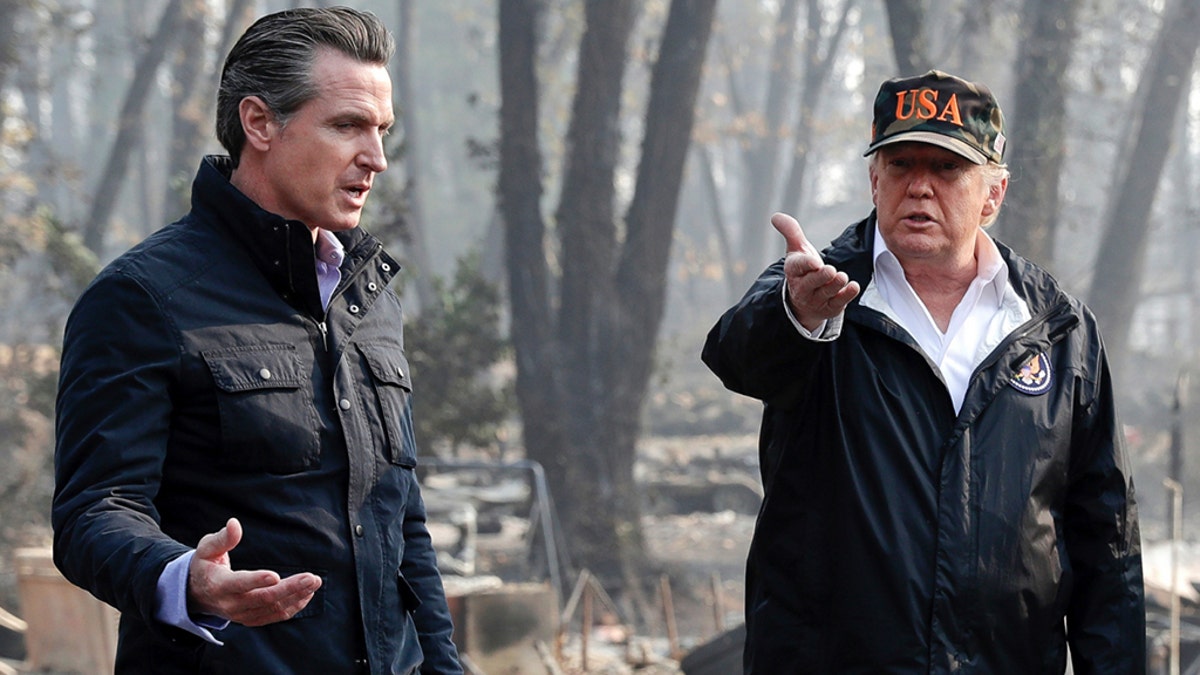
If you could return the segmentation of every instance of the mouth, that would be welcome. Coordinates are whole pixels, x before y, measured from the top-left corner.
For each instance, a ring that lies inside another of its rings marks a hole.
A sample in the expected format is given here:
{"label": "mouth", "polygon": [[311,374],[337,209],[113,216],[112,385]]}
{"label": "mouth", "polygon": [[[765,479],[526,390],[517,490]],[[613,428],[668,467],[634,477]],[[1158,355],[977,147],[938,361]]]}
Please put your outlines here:
{"label": "mouth", "polygon": [[342,188],[355,201],[364,199],[367,194],[371,189],[369,185],[355,185]]}
{"label": "mouth", "polygon": [[917,212],[913,213],[907,214],[903,217],[904,221],[914,225],[925,225],[934,223],[935,219],[929,214],[922,212]]}

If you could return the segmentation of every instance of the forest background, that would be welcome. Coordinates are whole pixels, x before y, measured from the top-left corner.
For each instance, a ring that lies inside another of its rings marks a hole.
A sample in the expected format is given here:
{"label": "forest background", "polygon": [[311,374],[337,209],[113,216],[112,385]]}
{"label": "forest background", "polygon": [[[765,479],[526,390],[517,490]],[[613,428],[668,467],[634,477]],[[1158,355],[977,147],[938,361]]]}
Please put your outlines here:
{"label": "forest background", "polygon": [[[865,161],[871,102],[882,79],[937,68],[990,84],[1007,114],[1012,185],[994,235],[1045,267],[1098,314],[1111,355],[1141,502],[1144,538],[1157,542],[1169,532],[1163,478],[1173,478],[1191,495],[1200,485],[1196,405],[1200,356],[1200,80],[1195,67],[1200,31],[1200,2],[1172,0],[355,0],[344,3],[377,13],[396,34],[400,48],[392,65],[398,123],[389,143],[391,168],[379,178],[363,222],[405,263],[398,289],[406,302],[419,438],[425,455],[537,460],[545,467],[569,558],[618,587],[636,587],[648,568],[635,466],[643,438],[754,435],[760,407],[723,390],[697,359],[707,329],[783,246],[767,222],[773,210],[793,212],[819,247],[870,210]],[[216,82],[225,52],[254,17],[275,9],[321,3],[274,0],[0,0],[0,467],[0,607],[16,605],[11,550],[47,542],[52,475],[54,395],[62,327],[74,298],[104,263],[186,210],[191,178],[202,154],[221,152],[212,132]],[[1187,499],[1184,536],[1200,537],[1196,500]]]}

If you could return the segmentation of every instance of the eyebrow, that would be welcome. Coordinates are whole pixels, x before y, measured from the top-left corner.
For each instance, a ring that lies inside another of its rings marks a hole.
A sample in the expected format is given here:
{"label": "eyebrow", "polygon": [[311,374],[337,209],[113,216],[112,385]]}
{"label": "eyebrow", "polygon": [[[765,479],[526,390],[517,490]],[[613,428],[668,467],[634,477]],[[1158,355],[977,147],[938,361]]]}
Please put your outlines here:
{"label": "eyebrow", "polygon": [[372,116],[359,111],[345,111],[331,116],[330,123],[337,124],[348,122],[358,125],[377,126],[388,128],[394,126],[396,120],[395,116],[389,116],[377,124],[373,122]]}

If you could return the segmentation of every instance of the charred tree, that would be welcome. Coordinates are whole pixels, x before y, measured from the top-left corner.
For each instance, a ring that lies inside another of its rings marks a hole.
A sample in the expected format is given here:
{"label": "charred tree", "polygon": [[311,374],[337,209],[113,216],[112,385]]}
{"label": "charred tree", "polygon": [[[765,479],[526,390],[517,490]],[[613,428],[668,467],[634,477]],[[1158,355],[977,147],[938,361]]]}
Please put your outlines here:
{"label": "charred tree", "polygon": [[[775,204],[782,152],[790,135],[789,106],[788,101],[795,86],[795,71],[796,31],[800,5],[800,0],[783,0],[774,27],[766,80],[765,100],[761,114],[752,113],[758,121],[743,153],[745,170],[742,187],[740,274],[735,275],[738,294],[758,275],[766,257],[767,228],[763,226],[772,211],[780,209]],[[738,111],[743,116],[750,111]]]}
{"label": "charred tree", "polygon": [[926,17],[928,6],[928,0],[885,0],[885,4],[898,76],[910,76],[922,74],[932,67],[929,51],[929,42],[927,34]]}
{"label": "charred tree", "polygon": [[1191,80],[1197,48],[1200,44],[1200,4],[1192,0],[1176,0],[1168,6],[1153,52],[1144,69],[1143,79],[1147,84],[1146,95],[1140,102],[1139,118],[1128,164],[1119,166],[1113,199],[1107,208],[1103,226],[1103,235],[1088,298],[1089,304],[1097,315],[1116,369],[1124,370],[1129,359],[1129,339],[1137,302],[1141,296],[1151,222],[1150,212],[1168,155],[1174,141],[1175,119],[1181,112]]}
{"label": "charred tree", "polygon": [[393,60],[393,70],[397,100],[395,105],[404,134],[403,162],[405,179],[403,190],[403,213],[399,218],[398,233],[404,245],[411,268],[415,268],[415,273],[411,276],[420,310],[436,311],[439,305],[431,282],[433,271],[426,235],[426,220],[421,188],[421,166],[418,142],[419,121],[416,115],[416,95],[413,83],[413,55],[418,33],[415,22],[413,0],[400,0],[398,7],[399,18],[396,55]]}
{"label": "charred tree", "polygon": [[[798,102],[790,169],[783,187],[781,202],[784,208],[799,214],[804,194],[804,188],[816,124],[816,115],[831,77],[833,66],[839,47],[849,25],[849,16],[857,0],[846,0],[842,6],[838,26],[822,52],[820,41],[823,24],[821,3],[816,0],[810,0],[806,38],[805,63],[802,92]],[[765,233],[769,229],[760,225],[759,230]]]}
{"label": "charred tree", "polygon": [[[568,132],[563,184],[555,220],[561,243],[562,268],[556,339],[564,356],[562,416],[567,442],[569,468],[558,494],[570,494],[558,503],[574,558],[603,578],[619,580],[624,556],[638,553],[641,542],[640,522],[629,522],[628,513],[638,508],[637,491],[629,491],[621,474],[623,430],[614,416],[611,373],[605,373],[606,355],[617,349],[612,339],[624,341],[631,336],[615,334],[617,296],[613,273],[619,245],[616,217],[615,178],[620,144],[620,115],[628,42],[634,26],[636,6],[632,0],[591,0],[585,3],[586,27],[580,44],[576,89]],[[527,448],[531,457],[543,462],[555,458],[543,453],[549,448]],[[602,426],[606,418],[614,424]],[[618,529],[623,520],[628,527]]]}
{"label": "charred tree", "polygon": [[133,158],[133,153],[140,141],[142,126],[142,114],[158,68],[179,31],[179,24],[183,15],[183,0],[170,0],[163,12],[153,36],[137,62],[132,81],[126,93],[118,120],[117,134],[112,143],[94,195],[90,211],[83,229],[84,244],[103,259],[103,246],[110,219]]}
{"label": "charred tree", "polygon": [[965,4],[962,8],[962,34],[956,45],[958,52],[958,70],[971,78],[978,77],[972,74],[980,71],[985,62],[986,56],[982,48],[986,43],[984,39],[988,31],[993,11],[993,3],[989,1],[977,0]]}
{"label": "charred tree", "polygon": [[1021,42],[1016,68],[1017,82],[1011,116],[1007,123],[1010,149],[1007,160],[1013,176],[997,228],[998,235],[1024,256],[1044,266],[1053,266],[1060,199],[1059,187],[1066,142],[1065,128],[1066,98],[1071,88],[1067,75],[1077,34],[1077,18],[1081,4],[1080,0],[1024,0],[1022,26],[1027,26]]}
{"label": "charred tree", "polygon": [[[800,2],[782,3],[775,23],[770,60],[767,64],[765,99],[754,135],[747,140],[742,156],[746,171],[741,180],[741,244],[738,255],[726,271],[736,292],[728,301],[733,302],[754,279],[772,256],[768,249],[771,230],[766,224],[771,212],[780,209],[797,212],[801,204],[808,160],[810,156],[817,112],[830,78],[833,63],[849,23],[849,15],[857,0],[845,0],[841,5],[839,22],[828,40],[823,40],[826,29],[822,3],[817,0],[808,0],[804,5],[806,16],[804,24],[802,61],[803,69],[798,88],[795,65]],[[737,96],[738,83],[730,81],[731,100],[739,117],[755,116]]]}
{"label": "charred tree", "polygon": [[634,448],[665,303],[666,271],[703,60],[713,20],[715,0],[673,0],[654,65],[634,194],[622,223],[617,220],[615,193],[622,83],[636,8],[631,0],[591,0],[586,6],[587,24],[579,52],[578,79],[568,134],[568,155],[555,228],[561,240],[561,277],[553,276],[547,262],[547,228],[539,209],[542,181],[537,131],[538,88],[535,75],[539,2],[532,0],[500,1],[501,102],[500,201],[505,223],[514,346],[518,365],[517,396],[523,419],[527,455],[545,467],[575,561],[612,581],[636,579],[644,558],[639,495],[633,480]]}
{"label": "charred tree", "polygon": [[[16,29],[18,16],[28,4],[28,0],[0,0],[0,86],[9,84],[10,75],[20,61],[19,37]],[[0,126],[3,126],[6,114],[4,107],[0,105]]]}
{"label": "charred tree", "polygon": [[[652,74],[636,187],[625,218],[627,233],[615,277],[618,304],[613,308],[617,319],[610,324],[610,349],[602,350],[601,357],[608,360],[600,370],[609,376],[608,396],[611,407],[608,419],[598,420],[600,427],[588,431],[593,437],[603,429],[612,428],[617,434],[607,448],[615,458],[617,517],[605,526],[613,528],[625,562],[635,560],[640,564],[644,555],[640,524],[640,496],[632,477],[641,413],[653,367],[656,344],[665,309],[667,290],[667,272],[683,175],[695,117],[696,102],[717,0],[673,0]],[[637,571],[626,566],[627,581]]]}
{"label": "charred tree", "polygon": [[187,0],[180,23],[178,45],[171,58],[172,80],[170,93],[171,129],[167,159],[167,184],[163,200],[163,214],[168,219],[177,218],[188,210],[190,181],[199,158],[195,156],[208,120],[208,108],[198,96],[198,86],[204,73],[204,59],[196,57],[205,50],[204,30],[209,5],[201,0]]}
{"label": "charred tree", "polygon": [[[174,74],[172,91],[172,133],[169,157],[170,177],[164,202],[164,214],[168,220],[182,215],[190,208],[190,182],[208,138],[215,111],[215,103],[224,57],[230,50],[235,39],[255,18],[251,0],[230,0],[220,34],[215,44],[210,47],[215,55],[211,68],[201,68],[195,55],[205,48],[203,38],[204,22],[210,10],[202,0],[186,7],[186,27],[181,28],[182,39],[172,64]],[[191,30],[199,30],[194,36]]]}
{"label": "charred tree", "polygon": [[563,359],[554,336],[554,318],[551,290],[553,282],[546,253],[547,227],[541,210],[543,162],[538,135],[540,92],[536,70],[541,0],[500,0],[498,14],[499,77],[501,94],[500,115],[498,197],[504,227],[508,293],[512,318],[510,329],[516,363],[515,393],[523,421],[524,445],[542,462],[555,495],[564,489],[571,459],[559,406],[566,386],[561,380]]}

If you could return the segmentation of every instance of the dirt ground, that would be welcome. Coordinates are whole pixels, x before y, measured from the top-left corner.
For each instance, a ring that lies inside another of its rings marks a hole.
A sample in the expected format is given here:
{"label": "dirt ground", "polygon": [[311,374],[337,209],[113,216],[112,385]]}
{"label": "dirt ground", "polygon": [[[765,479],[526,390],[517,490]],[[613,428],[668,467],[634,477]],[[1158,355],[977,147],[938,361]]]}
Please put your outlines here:
{"label": "dirt ground", "polygon": [[[688,652],[742,622],[745,558],[754,522],[752,515],[724,511],[715,513],[698,513],[646,516],[643,522],[652,564],[662,572],[657,579],[646,579],[646,586],[652,589],[643,599],[647,622],[634,626],[621,623],[630,613],[628,603],[621,603],[625,610],[619,618],[599,600],[594,603],[593,628],[588,634],[586,648],[583,639],[583,609],[576,603],[555,650],[557,664],[562,675],[681,675],[680,661]],[[510,533],[482,536],[478,540],[478,574],[498,572],[509,556],[521,556],[523,550],[511,543],[521,540]]]}
{"label": "dirt ground", "polygon": [[[643,520],[650,557],[664,566],[671,581],[676,619],[681,642],[702,642],[717,633],[742,621],[745,562],[753,529],[758,499],[717,502],[715,506],[729,505],[737,508],[647,515]],[[648,438],[640,446],[639,474],[654,470],[670,473],[691,470],[691,475],[723,488],[738,484],[751,484],[758,491],[757,439],[755,435]]]}
{"label": "dirt ground", "polygon": [[[676,496],[656,499],[642,521],[654,578],[646,578],[640,607],[642,620],[632,619],[631,600],[625,597],[620,617],[598,605],[594,627],[587,637],[587,670],[583,668],[582,611],[575,607],[556,651],[563,673],[640,674],[669,675],[681,672],[678,660],[698,646],[742,622],[745,560],[754,524],[758,498],[744,489],[738,499],[699,500],[705,491],[695,486],[737,487],[758,481],[754,437],[649,438],[640,450],[637,474],[649,493],[668,484],[663,493]],[[513,570],[528,554],[528,518],[506,517],[488,527],[482,514],[475,546],[476,563],[471,572],[478,575],[496,574],[510,580],[520,573]],[[426,480],[426,499],[439,480]],[[701,503],[711,506],[732,505],[725,509],[691,507]],[[579,580],[566,579],[563,585],[570,587]]]}
{"label": "dirt ground", "polygon": [[726,511],[718,513],[696,513],[687,515],[648,517],[644,522],[651,558],[665,565],[671,586],[675,617],[680,637],[689,640],[703,640],[718,632],[717,614],[720,610],[720,626],[727,628],[742,620],[745,560],[755,517]]}

